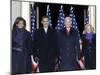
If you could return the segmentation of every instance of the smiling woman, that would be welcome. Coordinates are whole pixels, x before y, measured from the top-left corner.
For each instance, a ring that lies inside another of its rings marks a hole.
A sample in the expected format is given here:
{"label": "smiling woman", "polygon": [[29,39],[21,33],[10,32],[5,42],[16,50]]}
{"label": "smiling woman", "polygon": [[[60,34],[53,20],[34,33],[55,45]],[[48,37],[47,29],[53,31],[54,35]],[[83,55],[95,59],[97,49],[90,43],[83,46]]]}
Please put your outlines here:
{"label": "smiling woman", "polygon": [[31,60],[32,48],[31,44],[32,46],[32,41],[30,33],[25,29],[26,25],[26,21],[21,17],[17,17],[14,23],[12,33],[12,53],[11,57],[12,55],[11,70],[11,74],[19,74],[32,73],[32,65]]}

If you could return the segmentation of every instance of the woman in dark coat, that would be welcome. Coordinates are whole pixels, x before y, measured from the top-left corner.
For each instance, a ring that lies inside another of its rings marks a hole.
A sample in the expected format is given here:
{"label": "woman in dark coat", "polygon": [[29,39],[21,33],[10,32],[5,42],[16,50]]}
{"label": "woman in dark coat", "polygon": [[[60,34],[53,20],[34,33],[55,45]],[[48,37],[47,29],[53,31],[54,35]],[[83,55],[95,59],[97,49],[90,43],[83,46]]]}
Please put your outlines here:
{"label": "woman in dark coat", "polygon": [[77,31],[73,28],[70,26],[72,26],[71,23],[71,18],[70,17],[66,17],[64,23],[65,23],[65,27],[59,34],[59,40],[60,52],[61,60],[60,67],[60,71],[68,71],[77,70],[78,69],[77,64],[80,57],[80,50],[79,39]]}
{"label": "woman in dark coat", "polygon": [[85,28],[82,38],[82,42],[83,40],[82,45],[82,52],[85,59],[85,68],[88,69],[95,69],[96,67],[96,35],[93,31],[93,27],[89,24],[88,23],[85,27]]}
{"label": "woman in dark coat", "polygon": [[16,18],[13,28],[12,33],[12,58],[11,69],[11,73],[14,74],[18,74],[31,73],[32,71],[32,66],[31,59],[32,49],[31,51],[32,45],[31,47],[32,43],[31,36],[29,32],[25,29],[26,23],[26,21],[21,17],[17,17],[19,18]]}

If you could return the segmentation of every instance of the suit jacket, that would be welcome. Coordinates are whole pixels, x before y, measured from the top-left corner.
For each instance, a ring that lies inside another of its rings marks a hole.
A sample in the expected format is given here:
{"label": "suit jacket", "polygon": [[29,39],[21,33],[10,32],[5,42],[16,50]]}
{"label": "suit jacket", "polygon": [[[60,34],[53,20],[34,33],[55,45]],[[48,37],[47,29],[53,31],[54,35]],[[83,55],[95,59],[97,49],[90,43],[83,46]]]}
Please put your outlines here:
{"label": "suit jacket", "polygon": [[35,56],[39,57],[39,61],[41,65],[42,63],[45,64],[45,63],[49,65],[50,63],[54,64],[55,58],[57,58],[59,56],[59,52],[57,40],[57,35],[55,30],[52,29],[54,28],[48,27],[47,33],[45,33],[44,28],[37,29],[35,32],[34,39],[34,44],[33,45],[34,51],[33,51]]}

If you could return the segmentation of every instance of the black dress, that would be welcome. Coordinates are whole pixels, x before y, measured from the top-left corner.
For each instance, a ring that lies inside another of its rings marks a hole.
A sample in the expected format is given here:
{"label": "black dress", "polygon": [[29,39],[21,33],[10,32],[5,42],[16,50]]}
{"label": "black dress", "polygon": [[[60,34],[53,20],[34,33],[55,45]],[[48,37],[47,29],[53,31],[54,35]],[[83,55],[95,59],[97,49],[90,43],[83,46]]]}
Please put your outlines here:
{"label": "black dress", "polygon": [[34,49],[34,53],[36,53],[37,50],[37,55],[35,54],[32,55],[36,55],[39,59],[39,68],[40,72],[54,72],[55,62],[56,58],[59,56],[59,52],[57,42],[57,35],[55,31],[50,27],[48,27],[47,33],[45,33],[44,28],[39,28],[41,29],[36,30],[34,37],[34,46],[33,44]]}
{"label": "black dress", "polygon": [[85,33],[82,37],[82,42],[83,40],[82,47],[82,53],[85,58],[85,65],[86,69],[95,69],[96,67],[96,35],[94,33],[93,35],[91,43],[90,43],[88,39],[84,38],[86,37]]}
{"label": "black dress", "polygon": [[77,64],[77,58],[79,61],[80,57],[80,50],[79,39],[77,31],[74,29],[72,27],[69,33],[70,34],[67,34],[66,29],[64,29],[60,32],[58,33],[59,37],[59,42],[60,50],[61,62],[60,67],[60,71],[68,71],[77,70],[78,69]]}
{"label": "black dress", "polygon": [[11,73],[14,74],[18,74],[31,73],[32,71],[32,66],[31,59],[32,49],[31,51],[32,47],[32,45],[31,47],[32,43],[31,36],[29,32],[27,30],[23,29],[15,28],[12,32],[12,56],[11,54],[12,59],[11,68]]}

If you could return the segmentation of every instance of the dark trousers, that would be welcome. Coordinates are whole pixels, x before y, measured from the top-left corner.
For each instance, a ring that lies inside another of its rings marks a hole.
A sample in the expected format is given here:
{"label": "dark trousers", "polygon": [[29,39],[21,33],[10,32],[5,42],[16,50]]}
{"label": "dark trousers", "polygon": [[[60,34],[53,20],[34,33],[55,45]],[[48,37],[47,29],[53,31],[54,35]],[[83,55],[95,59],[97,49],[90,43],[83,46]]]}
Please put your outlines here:
{"label": "dark trousers", "polygon": [[89,59],[85,59],[85,65],[86,69],[96,69],[96,59],[92,58],[87,58]]}
{"label": "dark trousers", "polygon": [[71,71],[78,70],[78,67],[76,66],[60,66],[60,71]]}
{"label": "dark trousers", "polygon": [[55,64],[53,62],[52,64],[50,63],[43,62],[45,63],[41,62],[43,63],[39,62],[39,69],[40,73],[47,72],[54,72]]}

